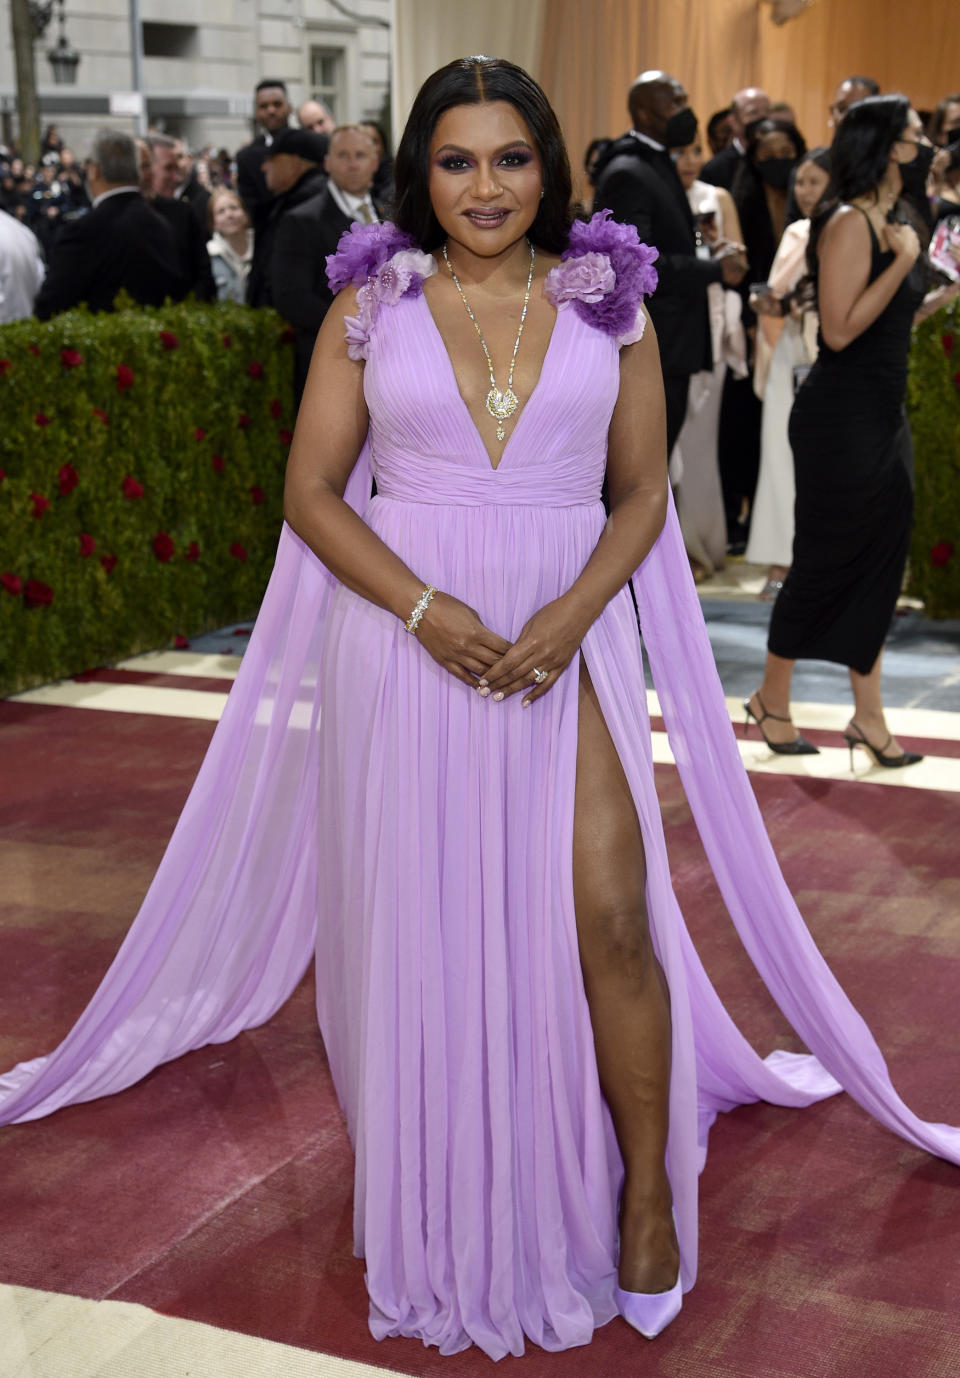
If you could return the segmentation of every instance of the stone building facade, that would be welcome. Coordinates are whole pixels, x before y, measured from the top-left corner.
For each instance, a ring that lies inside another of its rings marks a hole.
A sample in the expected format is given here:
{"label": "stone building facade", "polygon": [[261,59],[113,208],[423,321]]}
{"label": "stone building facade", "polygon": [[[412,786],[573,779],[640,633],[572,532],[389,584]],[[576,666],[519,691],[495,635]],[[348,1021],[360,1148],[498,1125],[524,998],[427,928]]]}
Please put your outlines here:
{"label": "stone building facade", "polygon": [[[252,137],[253,88],[263,76],[285,80],[294,107],[311,95],[326,101],[340,122],[381,117],[389,85],[392,0],[137,0],[143,42],[142,85],[149,125],[184,138],[193,150],[210,145],[234,150]],[[80,56],[76,85],[55,85],[47,54],[58,36],[55,19],[36,46],[36,73],[43,125],[55,122],[65,143],[83,157],[95,130],[105,126],[136,130],[131,0],[66,0],[65,24],[68,41]],[[0,115],[6,135],[16,130],[16,89],[10,26],[10,0],[0,0]]]}

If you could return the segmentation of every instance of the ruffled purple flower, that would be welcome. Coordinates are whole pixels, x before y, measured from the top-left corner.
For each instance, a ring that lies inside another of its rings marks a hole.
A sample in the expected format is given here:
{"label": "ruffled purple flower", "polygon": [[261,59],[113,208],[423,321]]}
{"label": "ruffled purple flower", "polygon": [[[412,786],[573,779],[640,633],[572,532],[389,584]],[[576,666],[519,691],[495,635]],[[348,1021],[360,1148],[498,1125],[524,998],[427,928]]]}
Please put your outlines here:
{"label": "ruffled purple flower", "polygon": [[[638,339],[642,330],[643,315],[639,309],[642,298],[655,290],[659,278],[653,265],[658,256],[656,249],[641,242],[635,225],[614,222],[608,209],[594,214],[588,222],[575,222],[571,227],[568,247],[561,256],[561,265],[548,274],[545,286],[548,297],[557,305],[568,299],[581,319],[626,343]],[[598,295],[599,287],[594,276],[597,258],[606,258],[615,278],[614,286]],[[570,290],[563,297],[553,295],[557,282],[572,289],[578,282],[585,291]],[[577,260],[588,261],[589,265],[582,272],[574,266]]]}
{"label": "ruffled purple flower", "polygon": [[342,235],[335,253],[326,257],[327,276],[331,289],[336,293],[349,284],[359,286],[377,273],[383,264],[400,251],[419,249],[413,238],[389,222],[362,224],[358,222]]}
{"label": "ruffled purple flower", "polygon": [[[416,296],[421,292],[424,278],[436,272],[437,266],[434,258],[418,249],[406,247],[401,249],[380,264],[376,270],[357,289],[357,315],[344,318],[348,357],[357,360],[365,359],[380,304],[394,305],[404,296]],[[364,225],[363,229],[375,228]]]}
{"label": "ruffled purple flower", "polygon": [[571,300],[579,300],[589,303],[598,303],[615,288],[616,275],[607,254],[589,252],[563,261],[547,275],[547,294],[554,304]]}

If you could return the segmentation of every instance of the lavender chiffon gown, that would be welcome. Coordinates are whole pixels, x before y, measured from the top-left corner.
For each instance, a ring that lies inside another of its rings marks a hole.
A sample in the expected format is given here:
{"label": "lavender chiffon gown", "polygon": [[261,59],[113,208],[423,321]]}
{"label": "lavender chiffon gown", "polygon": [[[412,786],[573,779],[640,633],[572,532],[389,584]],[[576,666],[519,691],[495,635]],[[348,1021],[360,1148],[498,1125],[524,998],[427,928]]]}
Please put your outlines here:
{"label": "lavender chiffon gown", "polygon": [[[163,1060],[264,1022],[294,988],[316,948],[317,1014],[355,1153],[355,1249],[365,1260],[373,1335],[417,1337],[451,1354],[475,1342],[493,1358],[522,1353],[526,1337],[550,1351],[583,1344],[616,1313],[616,1204],[623,1168],[600,1087],[579,960],[572,892],[572,834],[578,710],[578,663],[535,705],[485,700],[439,668],[395,618],[339,585],[288,529],[239,678],[160,870],[124,945],[84,1015],[57,1050],[0,1078],[0,1121],[24,1120],[130,1085]],[[630,785],[644,837],[653,943],[670,988],[673,1051],[667,1166],[675,1198],[684,1289],[694,1285],[697,1263],[697,1180],[716,1113],[758,1099],[801,1107],[845,1088],[885,1124],[919,1147],[960,1162],[960,1131],[918,1120],[896,1095],[874,1040],[823,962],[786,890],[737,752],[672,507],[665,530],[634,580],[644,636],[673,750],[711,864],[735,924],[768,987],[815,1057],[776,1052],[761,1060],[731,1023],[695,952],[674,897],[656,795],[637,620],[625,586],[584,638],[582,654]],[[511,639],[535,610],[567,589],[589,558],[605,521],[600,498],[608,423],[619,391],[618,341],[562,304],[539,380],[493,470],[423,295],[414,291],[379,309],[362,336],[370,433],[346,494],[376,533],[418,573],[476,608],[486,624]]]}

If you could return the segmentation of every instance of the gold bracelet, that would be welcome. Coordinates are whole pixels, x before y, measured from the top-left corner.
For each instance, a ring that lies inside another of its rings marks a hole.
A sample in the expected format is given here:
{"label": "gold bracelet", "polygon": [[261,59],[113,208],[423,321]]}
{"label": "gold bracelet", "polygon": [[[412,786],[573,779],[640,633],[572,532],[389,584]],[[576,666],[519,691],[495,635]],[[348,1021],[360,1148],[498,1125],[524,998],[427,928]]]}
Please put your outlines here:
{"label": "gold bracelet", "polygon": [[416,632],[429,603],[438,591],[435,586],[427,586],[423,590],[419,599],[405,625],[406,631],[412,634]]}

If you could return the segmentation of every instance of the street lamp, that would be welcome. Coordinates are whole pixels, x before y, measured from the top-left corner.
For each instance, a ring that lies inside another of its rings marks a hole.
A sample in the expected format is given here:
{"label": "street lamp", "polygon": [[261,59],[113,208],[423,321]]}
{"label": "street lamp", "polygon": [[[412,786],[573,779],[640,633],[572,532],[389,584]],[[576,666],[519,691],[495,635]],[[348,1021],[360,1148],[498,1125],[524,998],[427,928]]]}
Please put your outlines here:
{"label": "street lamp", "polygon": [[55,46],[49,50],[47,55],[54,74],[55,84],[76,84],[77,70],[81,57],[70,44],[65,33],[64,0],[59,1],[59,37]]}

